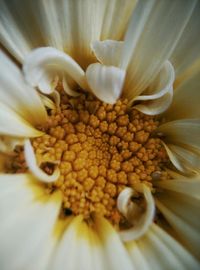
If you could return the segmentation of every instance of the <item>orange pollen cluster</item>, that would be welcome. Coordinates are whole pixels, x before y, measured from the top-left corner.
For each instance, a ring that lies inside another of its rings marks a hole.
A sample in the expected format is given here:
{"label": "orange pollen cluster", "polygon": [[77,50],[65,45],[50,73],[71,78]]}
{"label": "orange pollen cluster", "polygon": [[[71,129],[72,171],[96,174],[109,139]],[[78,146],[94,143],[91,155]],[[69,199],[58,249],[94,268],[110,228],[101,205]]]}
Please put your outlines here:
{"label": "orange pollen cluster", "polygon": [[52,163],[59,167],[60,171],[60,177],[55,183],[50,185],[49,188],[54,189],[61,189],[63,196],[63,212],[76,215],[83,214],[86,218],[93,212],[98,213],[106,217],[114,224],[119,224],[122,219],[122,215],[118,212],[116,204],[119,193],[127,186],[132,187],[136,190],[141,190],[141,183],[144,183],[152,188],[152,174],[158,171],[165,174],[163,167],[168,160],[164,149],[159,138],[154,138],[150,135],[155,131],[159,123],[151,116],[145,115],[135,110],[128,111],[127,104],[127,100],[119,100],[113,105],[107,104],[100,101],[91,95],[83,94],[75,98],[68,97],[63,91],[60,92],[61,98],[61,103],[58,109],[50,111],[47,125],[44,129],[45,135],[41,137],[33,139],[32,144],[34,148],[38,164],[42,164],[43,170],[50,174],[53,172]]}

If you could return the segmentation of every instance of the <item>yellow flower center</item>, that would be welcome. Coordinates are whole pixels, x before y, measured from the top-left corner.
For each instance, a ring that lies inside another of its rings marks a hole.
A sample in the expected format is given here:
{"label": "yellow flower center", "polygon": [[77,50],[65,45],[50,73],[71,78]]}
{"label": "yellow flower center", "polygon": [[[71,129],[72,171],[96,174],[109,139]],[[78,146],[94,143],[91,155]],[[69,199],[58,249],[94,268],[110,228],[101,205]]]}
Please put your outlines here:
{"label": "yellow flower center", "polygon": [[[54,184],[47,184],[51,192],[55,189],[61,189],[63,196],[63,202],[62,215],[67,215],[72,214],[76,215],[81,214],[86,218],[93,212],[101,214],[110,220],[113,224],[118,225],[123,222],[123,218],[117,208],[117,198],[121,191],[126,187],[130,187],[139,192],[143,183],[147,185],[153,190],[152,177],[157,173],[161,176],[166,173],[163,168],[165,164],[169,161],[159,138],[153,137],[152,135],[159,123],[154,117],[145,115],[135,110],[128,110],[127,104],[127,100],[119,100],[113,105],[107,104],[100,101],[90,94],[81,93],[78,97],[70,97],[60,88],[61,103],[58,109],[49,111],[49,119],[47,125],[41,129],[46,133],[42,136],[31,140],[34,148],[37,161],[41,168],[48,174],[52,174],[54,166],[58,166],[60,173],[59,179]],[[23,152],[20,150],[17,156],[12,163],[12,165],[17,162],[22,165],[15,172],[26,171],[23,162]]]}

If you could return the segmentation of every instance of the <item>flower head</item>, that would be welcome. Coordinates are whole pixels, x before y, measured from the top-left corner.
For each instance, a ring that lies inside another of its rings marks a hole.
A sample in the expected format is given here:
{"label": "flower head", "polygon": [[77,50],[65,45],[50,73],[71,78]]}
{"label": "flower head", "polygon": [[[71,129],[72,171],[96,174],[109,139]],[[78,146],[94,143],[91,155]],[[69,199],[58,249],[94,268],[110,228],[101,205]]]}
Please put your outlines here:
{"label": "flower head", "polygon": [[198,218],[200,194],[200,183],[199,166],[200,162],[199,80],[199,47],[198,40],[200,4],[196,1],[123,1],[119,0],[107,1],[96,0],[58,1],[1,1],[0,2],[0,38],[2,45],[0,56],[0,196],[0,265],[3,270],[95,269],[199,269],[200,224]]}

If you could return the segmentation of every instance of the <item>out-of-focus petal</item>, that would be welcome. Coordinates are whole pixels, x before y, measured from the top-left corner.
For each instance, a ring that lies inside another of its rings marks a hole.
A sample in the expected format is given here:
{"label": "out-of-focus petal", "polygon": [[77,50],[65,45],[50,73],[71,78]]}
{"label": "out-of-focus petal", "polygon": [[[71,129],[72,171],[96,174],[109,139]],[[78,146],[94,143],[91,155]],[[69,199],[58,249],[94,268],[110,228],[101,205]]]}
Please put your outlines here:
{"label": "out-of-focus petal", "polygon": [[95,229],[97,232],[101,241],[105,258],[106,264],[106,268],[104,269],[111,270],[120,270],[123,268],[127,270],[131,270],[134,269],[129,255],[125,248],[124,244],[121,241],[118,234],[107,220],[101,217],[96,217],[95,222]]}
{"label": "out-of-focus petal", "polygon": [[106,41],[94,41],[91,45],[91,47],[96,57],[99,61],[101,63],[104,65],[110,66],[114,66],[118,67],[120,63],[122,55],[122,51],[123,43],[122,41],[108,40],[104,40]]}
{"label": "out-of-focus petal", "polygon": [[98,98],[102,101],[112,104],[116,102],[116,100],[120,97],[122,90],[123,85],[125,76],[125,71],[119,68],[112,66],[105,66],[98,63],[94,64],[91,64],[86,71],[86,74],[87,80],[91,90],[97,98]]}
{"label": "out-of-focus petal", "polygon": [[8,107],[4,105],[5,104],[0,102],[0,133],[1,135],[5,135],[21,137],[35,137],[43,135],[43,132],[37,130],[33,127],[26,121],[15,112]]}
{"label": "out-of-focus petal", "polygon": [[109,39],[118,40],[122,39],[126,29],[127,25],[136,3],[137,3],[137,0],[131,0],[133,1],[125,0],[124,1],[118,0],[114,0],[110,1],[106,1],[106,5],[104,18],[102,28],[101,36],[101,40]]}
{"label": "out-of-focus petal", "polygon": [[200,71],[199,71],[195,73],[189,78],[184,80],[178,87],[174,92],[173,101],[170,107],[167,112],[163,115],[168,121],[171,120],[185,119],[196,118],[200,118],[199,102],[200,100],[200,79],[199,81],[200,75]]}
{"label": "out-of-focus petal", "polygon": [[[179,192],[179,187],[174,185],[173,186],[173,181],[177,180],[169,180],[167,186],[165,181],[164,184],[158,182],[157,185],[164,189],[159,194],[158,192],[156,202],[157,206],[167,220],[173,228],[180,239],[194,254],[200,258],[199,248],[200,242],[199,232],[200,228],[200,221],[199,217],[200,205],[200,198],[196,194],[196,192],[192,193],[192,189],[196,188],[200,189],[200,182],[194,181],[189,182],[189,178],[187,183],[185,179],[181,182],[183,187]],[[171,182],[173,187],[170,187]],[[186,192],[186,188],[188,189]]]}
{"label": "out-of-focus petal", "polygon": [[177,0],[172,3],[167,1],[152,1],[147,2],[143,1],[139,1],[133,13],[127,33],[125,37],[125,41],[122,59],[121,68],[127,69],[127,74],[125,86],[125,94],[131,93],[132,97],[133,98],[141,94],[155,78],[161,69],[166,60],[169,58],[183,31],[191,15],[197,1],[187,1]]}
{"label": "out-of-focus petal", "polygon": [[56,248],[49,264],[49,268],[47,269],[54,270],[58,269],[61,270],[66,270],[64,269],[72,270],[76,269],[77,270],[85,269],[90,270],[95,269],[99,270],[103,269],[107,269],[105,266],[105,260],[103,252],[103,247],[101,243],[97,233],[84,221],[82,216],[77,216],[70,221],[65,224],[64,225],[63,233],[60,237]]}
{"label": "out-of-focus petal", "polygon": [[127,244],[127,248],[132,259],[137,269],[152,270],[157,270],[164,269],[162,270],[174,269],[172,270],[181,269],[185,270],[190,269],[195,269],[195,270],[199,269],[199,263],[177,242],[169,235],[156,225],[154,224],[144,237],[135,242],[129,243]]}
{"label": "out-of-focus petal", "polygon": [[200,3],[198,0],[197,3],[191,17],[182,34],[182,35],[177,44],[170,59],[175,68],[176,74],[176,78],[179,82],[181,78],[184,82],[184,78],[182,75],[198,60],[200,60],[200,37],[199,33],[200,17],[199,15],[200,11]]}
{"label": "out-of-focus petal", "polygon": [[0,184],[1,188],[0,201],[0,213],[1,217],[0,232],[0,236],[1,244],[0,249],[1,265],[2,269],[9,270],[14,270],[29,269],[31,270],[46,269],[48,263],[54,246],[54,241],[52,234],[61,204],[61,197],[59,192],[51,195],[50,196],[46,194],[43,186],[37,184],[31,176],[26,174],[20,175],[0,175]]}
{"label": "out-of-focus petal", "polygon": [[42,124],[46,122],[47,118],[47,114],[44,106],[36,90],[31,87],[25,82],[23,77],[18,67],[13,63],[11,61],[4,53],[0,52],[0,82],[1,80],[0,89],[0,102],[7,106],[27,121],[34,125],[38,124]]}
{"label": "out-of-focus petal", "polygon": [[29,140],[26,140],[24,145],[24,149],[25,159],[28,167],[32,174],[40,181],[47,182],[47,183],[54,182],[59,178],[60,174],[60,172],[58,168],[56,167],[54,171],[51,175],[49,175],[42,170],[37,163],[37,160],[36,160],[33,148]]}
{"label": "out-of-focus petal", "polygon": [[40,86],[42,82],[43,89],[39,89],[49,95],[53,90],[51,86],[52,80],[52,73],[60,72],[65,73],[71,77],[75,81],[76,81],[84,90],[87,86],[85,78],[85,74],[81,67],[68,55],[54,48],[50,47],[42,47],[44,48],[39,48],[31,52],[25,60],[23,67],[23,71],[26,79],[28,83],[32,86]]}

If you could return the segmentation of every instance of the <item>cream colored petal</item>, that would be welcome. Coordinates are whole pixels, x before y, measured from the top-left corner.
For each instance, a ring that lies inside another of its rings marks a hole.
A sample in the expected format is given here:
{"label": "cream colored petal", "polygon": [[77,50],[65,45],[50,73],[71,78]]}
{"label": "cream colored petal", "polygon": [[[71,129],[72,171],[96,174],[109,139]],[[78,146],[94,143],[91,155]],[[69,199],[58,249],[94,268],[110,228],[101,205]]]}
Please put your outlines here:
{"label": "cream colored petal", "polygon": [[175,155],[185,169],[185,171],[189,173],[189,174],[200,173],[200,153],[195,153],[195,151],[189,150],[185,148],[187,147],[180,147],[176,145],[169,145],[171,152],[172,150],[173,155]]}
{"label": "cream colored petal", "polygon": [[110,40],[106,40],[104,41],[94,41],[91,45],[92,50],[99,61],[101,63],[104,65],[110,66],[114,66],[118,67],[120,63],[122,55],[123,42],[121,41]]}
{"label": "cream colored petal", "polygon": [[132,98],[141,94],[150,84],[155,78],[161,69],[166,60],[169,58],[183,31],[190,17],[195,5],[196,1],[187,1],[177,0],[172,3],[167,1],[152,1],[145,2],[139,0],[131,18],[128,30],[125,37],[125,42],[122,59],[121,68],[128,69],[125,86],[125,95],[131,93]]}
{"label": "cream colored petal", "polygon": [[[144,269],[153,270],[158,270],[162,269],[164,270],[173,269],[173,270],[180,269],[199,269],[199,263],[177,242],[169,235],[164,231],[157,226],[158,225],[153,224],[147,234],[142,238],[135,244],[135,242],[130,243],[127,247],[131,255],[136,256],[136,252],[135,245],[140,253],[140,257],[136,259],[139,264],[139,259],[141,260],[142,266],[145,265]],[[144,264],[145,261],[148,264]]]}
{"label": "cream colored petal", "polygon": [[176,73],[176,79],[179,80],[182,76],[184,72],[192,66],[197,59],[200,59],[200,38],[199,34],[200,18],[199,14],[200,12],[200,3],[198,0],[197,3],[190,19],[182,34],[181,38],[179,40],[171,57],[172,62],[175,67]]}
{"label": "cream colored petal", "polygon": [[180,171],[184,173],[188,172],[187,171],[187,170],[182,163],[178,157],[171,149],[170,145],[166,145],[164,142],[163,144],[170,160],[175,167],[176,168]]}
{"label": "cream colored petal", "polygon": [[112,66],[105,66],[98,63],[94,63],[96,64],[91,64],[86,71],[86,77],[91,90],[97,98],[98,98],[102,101],[112,104],[116,102],[116,100],[120,97],[122,90],[123,85],[125,76],[125,71],[116,67]]}
{"label": "cream colored petal", "polygon": [[199,232],[200,228],[199,216],[200,206],[199,199],[194,198],[191,196],[180,194],[180,195],[175,192],[165,192],[159,195],[157,201],[156,199],[156,204],[158,208],[162,213],[168,222],[173,228],[175,231],[177,236],[186,247],[196,256],[200,258],[199,248],[200,242]]}
{"label": "cream colored petal", "polygon": [[54,270],[58,269],[61,270],[69,269],[67,270],[80,270],[85,269],[89,270],[96,269],[98,270],[105,269],[105,259],[103,255],[103,248],[96,232],[84,221],[82,216],[76,216],[71,222],[65,229],[63,234],[61,238],[59,239],[58,244],[55,250],[51,260],[49,263],[49,268],[47,269]]}
{"label": "cream colored petal", "polygon": [[46,90],[43,92],[48,94],[52,92],[51,81],[48,84],[48,78],[50,81],[49,71],[51,76],[53,71],[55,72],[59,72],[61,71],[65,73],[75,80],[84,90],[87,86],[85,79],[85,74],[81,67],[68,55],[54,48],[50,47],[42,47],[44,48],[39,48],[31,52],[25,60],[23,67],[23,71],[26,79],[28,83],[32,86],[39,86],[41,82],[45,82],[45,89],[40,89],[41,91]]}
{"label": "cream colored petal", "polygon": [[45,106],[46,107],[50,109],[55,109],[56,107],[54,103],[51,99],[46,96],[42,94],[40,94],[41,99],[42,101]]}
{"label": "cream colored petal", "polygon": [[130,257],[132,261],[135,268],[134,269],[151,270],[151,266],[145,257],[142,252],[139,248],[137,241],[133,241],[131,242],[127,242],[126,245],[128,251],[130,255]]}
{"label": "cream colored petal", "polygon": [[137,0],[131,0],[133,1],[125,0],[124,1],[118,0],[114,0],[110,1],[107,1],[106,4],[105,13],[102,28],[101,36],[101,40],[109,39],[118,40],[122,39],[124,35],[127,25],[133,10],[135,7],[136,2],[137,4]]}
{"label": "cream colored petal", "polygon": [[143,102],[133,107],[139,111],[140,111],[145,114],[150,115],[155,115],[160,114],[167,110],[169,107],[173,99],[173,89],[172,88],[168,89],[168,92],[161,97],[157,99],[153,100],[147,100],[147,101],[143,103]]}
{"label": "cream colored petal", "polygon": [[47,114],[44,106],[36,90],[27,85],[18,67],[2,52],[0,52],[0,82],[1,80],[0,89],[0,102],[4,103],[4,104],[17,113],[26,120],[33,124],[43,124],[47,119]]}
{"label": "cream colored petal", "polygon": [[124,215],[133,226],[129,229],[120,231],[119,234],[122,240],[126,242],[127,241],[131,241],[140,238],[149,228],[153,221],[155,213],[155,206],[154,201],[149,188],[144,185],[143,184],[144,199],[145,197],[146,207],[144,214],[140,212],[137,206],[134,202],[131,202],[131,198],[134,194],[134,191],[130,192],[131,189],[129,188],[124,189],[120,194],[118,198],[118,202],[117,203],[119,211]]}
{"label": "cream colored petal", "polygon": [[155,184],[162,188],[168,191],[172,191],[191,196],[197,199],[200,199],[200,179],[199,177],[195,178],[186,178],[179,175],[179,178],[178,178],[171,180],[167,180],[159,181]]}
{"label": "cream colored petal", "polygon": [[165,142],[167,142],[171,144],[184,145],[188,147],[195,148],[200,151],[200,142],[199,138],[200,130],[200,120],[198,119],[182,119],[184,120],[179,120],[168,122],[162,125],[161,124],[157,130],[157,131],[163,134],[165,138]]}
{"label": "cream colored petal", "polygon": [[199,92],[200,84],[200,73],[199,71],[197,72],[192,74],[192,75],[189,79],[185,79],[175,90],[174,92],[173,101],[169,109],[164,115],[164,117],[168,120],[172,120],[195,118],[200,118],[199,102],[200,98],[200,90]]}
{"label": "cream colored petal", "polygon": [[56,181],[59,177],[60,176],[60,172],[58,168],[56,167],[54,171],[51,175],[49,175],[46,173],[38,166],[34,151],[32,146],[29,140],[26,140],[24,146],[24,153],[26,162],[29,169],[34,176],[40,181],[46,182],[48,183]]}
{"label": "cream colored petal", "polygon": [[163,67],[155,79],[143,94],[144,95],[139,96],[134,98],[133,101],[141,101],[152,100],[157,99],[163,96],[170,91],[168,90],[173,88],[174,78],[175,78],[174,69],[172,65],[169,61],[166,61]]}
{"label": "cream colored petal", "polygon": [[128,270],[133,270],[134,268],[133,264],[131,261],[130,257],[125,248],[123,243],[121,241],[118,234],[107,220],[101,217],[96,217],[95,222],[95,230],[99,236],[100,239],[103,247],[103,250],[105,258],[106,266],[105,270],[121,270],[122,268]]}
{"label": "cream colored petal", "polygon": [[[61,198],[60,193],[56,193],[51,196],[47,195],[46,196],[43,190],[43,196],[36,201],[33,200],[36,198],[34,192],[35,188],[33,183],[33,191],[31,188],[31,178],[27,186],[28,176],[20,175],[22,176],[7,176],[5,180],[2,175],[0,178],[1,192],[5,192],[7,189],[7,193],[3,195],[4,208],[1,208],[0,214],[3,210],[8,214],[1,219],[0,229],[0,237],[1,243],[0,247],[1,265],[2,269],[9,270],[14,270],[29,269],[31,270],[46,269],[47,265],[49,261],[54,244],[53,239],[51,237],[55,222],[58,215],[61,203]],[[11,183],[15,185],[12,188],[8,187]],[[39,190],[44,188],[38,187]]]}
{"label": "cream colored petal", "polygon": [[17,146],[15,145],[23,145],[24,141],[24,139],[17,138],[5,136],[0,136],[0,152],[3,153],[8,153],[8,154],[13,152],[14,148]]}
{"label": "cream colored petal", "polygon": [[59,1],[59,6],[55,0],[51,0],[49,1],[40,1],[39,11],[39,20],[42,30],[45,34],[46,39],[46,43],[58,49],[63,50],[75,59],[82,67],[86,68],[88,64],[94,61],[94,58],[91,51],[90,46],[91,42],[95,40],[99,40],[101,33],[107,1],[103,0],[96,0],[92,1],[88,0],[82,1],[67,1],[63,0]]}
{"label": "cream colored petal", "polygon": [[16,113],[12,110],[0,102],[0,133],[1,135],[5,135],[21,137],[35,137],[43,135],[43,133],[38,130],[37,130],[34,128],[27,122]]}

